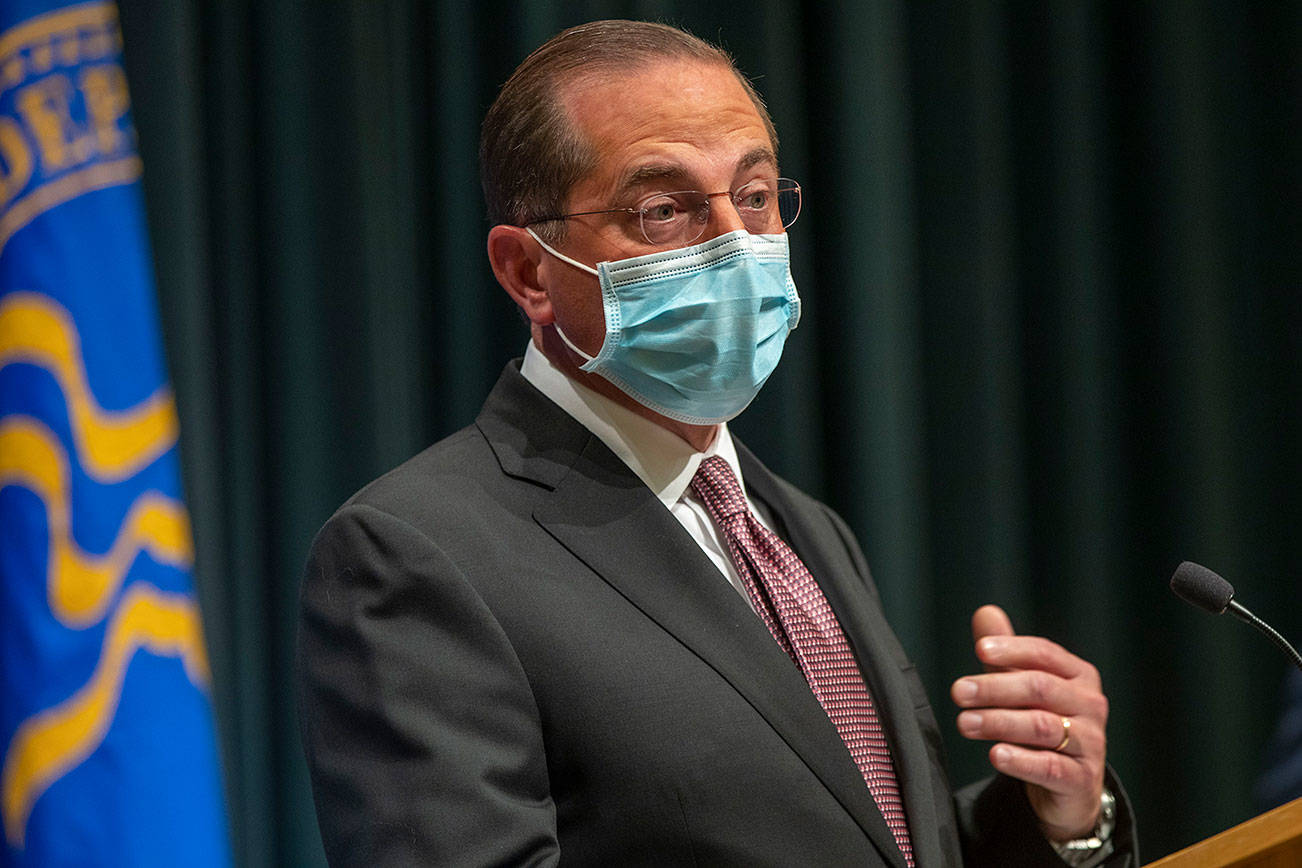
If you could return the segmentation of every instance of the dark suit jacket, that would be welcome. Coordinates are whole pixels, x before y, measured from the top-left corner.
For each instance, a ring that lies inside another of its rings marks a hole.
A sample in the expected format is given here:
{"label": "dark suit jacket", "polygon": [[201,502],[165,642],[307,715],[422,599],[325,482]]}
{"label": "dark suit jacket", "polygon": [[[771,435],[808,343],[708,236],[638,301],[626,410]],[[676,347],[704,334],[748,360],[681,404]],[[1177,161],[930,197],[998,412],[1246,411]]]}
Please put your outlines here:
{"label": "dark suit jacket", "polygon": [[[748,606],[650,490],[599,440],[531,386],[512,364],[504,373],[476,422],[368,486],[331,518],[314,543],[302,592],[303,615],[298,649],[301,720],[320,824],[330,862],[337,865],[592,865],[905,866],[849,753],[801,675]],[[958,865],[963,845],[998,854],[996,865],[1052,864],[1058,860],[1037,833],[1019,786],[997,779],[955,809],[942,764],[940,733],[919,679],[886,622],[863,557],[843,522],[826,507],[777,478],[739,445],[744,479],[823,588],[859,660],[892,744],[918,866]]]}

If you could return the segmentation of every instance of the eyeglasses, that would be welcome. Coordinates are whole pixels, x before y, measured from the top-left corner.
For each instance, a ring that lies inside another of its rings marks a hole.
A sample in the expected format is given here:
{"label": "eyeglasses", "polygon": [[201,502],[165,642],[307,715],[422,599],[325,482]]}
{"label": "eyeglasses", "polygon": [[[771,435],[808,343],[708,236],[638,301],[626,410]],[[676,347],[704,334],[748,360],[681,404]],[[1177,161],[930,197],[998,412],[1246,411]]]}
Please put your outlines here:
{"label": "eyeglasses", "polygon": [[643,236],[650,244],[660,246],[687,246],[701,236],[709,222],[712,197],[729,196],[747,231],[756,234],[772,234],[780,232],[794,223],[801,210],[801,186],[789,178],[754,180],[735,191],[708,193],[697,191],[683,191],[653,194],[640,201],[635,207],[595,210],[536,218],[525,225],[599,214],[618,213],[637,215]]}

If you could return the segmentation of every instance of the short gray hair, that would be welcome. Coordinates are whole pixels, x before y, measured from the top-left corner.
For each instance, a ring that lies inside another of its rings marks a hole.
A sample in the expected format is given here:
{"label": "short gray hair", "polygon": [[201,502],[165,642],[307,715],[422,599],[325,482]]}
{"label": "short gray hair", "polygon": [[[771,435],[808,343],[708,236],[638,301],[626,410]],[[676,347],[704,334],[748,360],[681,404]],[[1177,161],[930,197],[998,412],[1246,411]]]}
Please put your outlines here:
{"label": "short gray hair", "polygon": [[[726,66],[734,73],[759,112],[776,154],[778,137],[763,101],[726,51],[680,29],[659,23],[606,19],[566,29],[531,53],[507,80],[483,121],[479,151],[481,178],[488,216],[492,224],[525,225],[536,219],[564,211],[570,189],[596,164],[596,154],[575,128],[559,98],[563,90],[574,78],[594,73],[627,72],[666,58],[690,59]],[[553,242],[564,236],[564,221],[539,226],[539,235]]]}

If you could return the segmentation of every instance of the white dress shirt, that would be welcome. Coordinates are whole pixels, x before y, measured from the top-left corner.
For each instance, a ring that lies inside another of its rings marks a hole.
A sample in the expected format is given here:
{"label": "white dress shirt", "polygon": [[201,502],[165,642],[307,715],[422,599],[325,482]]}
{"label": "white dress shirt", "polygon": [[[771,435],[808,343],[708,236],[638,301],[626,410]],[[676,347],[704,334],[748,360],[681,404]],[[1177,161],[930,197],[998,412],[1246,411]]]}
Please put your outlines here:
{"label": "white dress shirt", "polygon": [[[706,451],[700,452],[676,434],[568,377],[555,366],[531,341],[526,350],[521,371],[527,380],[597,437],[637,475],[682,525],[720,571],[750,605],[749,596],[729,554],[726,542],[705,507],[691,491],[690,483],[703,459],[717,454],[727,462],[744,491],[744,483],[733,442],[725,423],[718,425],[716,437]],[[762,506],[747,495],[746,499],[752,514],[768,529],[773,529],[771,520]]]}

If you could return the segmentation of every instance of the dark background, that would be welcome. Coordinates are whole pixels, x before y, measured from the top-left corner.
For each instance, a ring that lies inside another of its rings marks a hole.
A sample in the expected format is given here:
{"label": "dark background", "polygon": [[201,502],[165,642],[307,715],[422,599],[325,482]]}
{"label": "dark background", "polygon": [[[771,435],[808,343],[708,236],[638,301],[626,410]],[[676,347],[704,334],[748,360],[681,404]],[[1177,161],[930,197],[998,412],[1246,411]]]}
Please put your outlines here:
{"label": "dark background", "polygon": [[[1302,311],[1299,209],[1302,4],[1290,2],[735,2],[449,2],[120,0],[169,356],[182,419],[185,478],[194,522],[235,848],[244,866],[322,863],[297,732],[290,669],[299,575],[313,531],[357,486],[470,420],[506,359],[521,353],[528,335],[487,268],[476,160],[478,125],[497,88],[526,53],[564,26],[603,16],[663,19],[725,44],[768,100],[782,138],[783,171],[806,185],[806,210],[792,231],[793,269],[806,309],[778,373],[734,428],[772,467],[837,508],[860,534],[895,626],[926,678],[942,720],[953,717],[947,683],[973,666],[966,620],[979,603],[1001,602],[1021,629],[1051,635],[1100,666],[1112,703],[1110,755],[1135,801],[1146,861],[1248,818],[1285,664],[1248,628],[1186,608],[1165,587],[1180,559],[1200,560],[1235,581],[1243,601],[1295,638],[1302,634],[1297,575],[1302,511]],[[982,773],[985,751],[948,733],[953,775],[961,783]]]}

